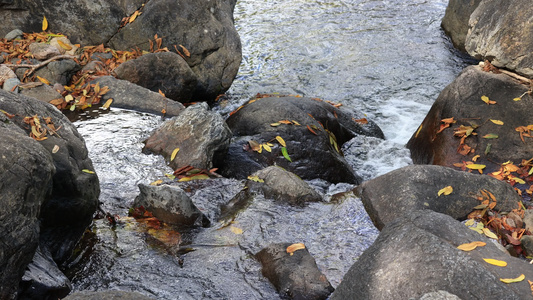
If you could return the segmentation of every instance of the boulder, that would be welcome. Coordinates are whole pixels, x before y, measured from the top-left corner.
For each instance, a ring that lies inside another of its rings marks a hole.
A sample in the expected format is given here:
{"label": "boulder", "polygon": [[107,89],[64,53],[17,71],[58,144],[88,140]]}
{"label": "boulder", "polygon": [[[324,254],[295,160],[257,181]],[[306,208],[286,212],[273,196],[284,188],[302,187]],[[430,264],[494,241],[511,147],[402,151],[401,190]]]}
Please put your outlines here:
{"label": "boulder", "polygon": [[119,80],[111,76],[102,76],[90,82],[93,83],[98,83],[102,87],[107,86],[109,90],[102,98],[101,103],[113,98],[112,107],[128,109],[160,115],[168,116],[170,117],[178,115],[186,108],[180,103],[164,97],[158,93],[154,92],[142,87],[124,80]]}
{"label": "boulder", "polygon": [[197,77],[190,68],[183,58],[177,54],[172,52],[160,52],[156,53],[150,53],[143,55],[138,58],[127,61],[118,66],[115,70],[117,78],[128,81],[146,88],[154,92],[162,91],[168,98],[185,103],[195,101],[192,96],[197,84]]}
{"label": "boulder", "polygon": [[[533,124],[533,116],[529,111],[531,102],[533,98],[527,94],[528,87],[503,74],[497,74],[486,72],[479,66],[469,66],[463,70],[455,80],[443,90],[433,105],[417,131],[407,143],[407,147],[410,151],[413,162],[417,164],[434,164],[452,167],[465,161],[470,161],[478,154],[476,164],[486,165],[482,173],[489,173],[500,169],[502,163],[510,160],[518,165],[522,159],[530,159],[533,151],[533,138],[523,137],[523,142],[517,128]],[[455,131],[464,130],[474,129],[471,134],[465,138],[463,146],[460,137],[454,135]],[[440,128],[444,124],[441,120],[454,117],[455,123],[439,132]],[[482,99],[484,95],[490,100],[496,104],[486,104]],[[496,124],[490,120],[502,121],[503,125]],[[472,149],[467,154],[464,145]],[[521,97],[519,101],[512,100]]]}
{"label": "boulder", "polygon": [[110,300],[153,300],[153,298],[140,294],[136,292],[118,291],[100,291],[96,292],[88,291],[80,291],[82,292],[77,292],[68,296],[63,300],[99,300],[103,299]]}
{"label": "boulder", "polygon": [[[213,167],[213,157],[216,152],[224,152],[227,148],[230,142],[231,136],[231,132],[221,116],[217,113],[210,111],[206,102],[190,106],[186,109],[178,116],[167,121],[156,130],[152,134],[148,139],[144,141],[145,145],[143,152],[163,155],[173,169],[177,169],[186,166],[192,166],[199,169],[209,169]],[[179,149],[174,159],[170,160],[172,154],[178,147]]]}
{"label": "boulder", "polygon": [[533,28],[531,25],[531,15],[533,15],[533,8],[530,1],[524,0],[511,0],[502,2],[497,0],[483,0],[470,17],[468,34],[466,37],[465,47],[469,54],[477,59],[487,59],[495,66],[511,70],[533,79]]}
{"label": "boulder", "polygon": [[[354,113],[336,107],[322,100],[303,97],[260,95],[256,98],[251,100],[230,115],[226,122],[234,134],[234,138],[226,155],[216,159],[222,175],[242,180],[254,172],[271,165],[278,165],[304,179],[320,178],[335,183],[341,182],[358,183],[362,180],[352,169],[343,156],[341,148],[344,143],[358,135],[365,135],[383,138],[383,134],[377,125]],[[261,144],[271,143],[270,152],[265,148],[259,153],[256,143]],[[276,138],[281,137],[286,144],[285,148]],[[285,156],[282,151],[286,151]]]}
{"label": "boulder", "polygon": [[269,166],[252,174],[250,178],[255,178],[248,181],[247,185],[250,189],[255,190],[260,189],[266,197],[275,199],[279,201],[284,201],[289,203],[292,205],[297,205],[301,206],[309,202],[317,202],[322,201],[322,197],[302,179],[293,173],[286,170],[278,166]]}
{"label": "boulder", "polygon": [[198,83],[193,94],[194,101],[207,100],[213,100],[229,88],[238,71],[242,56],[240,39],[234,26],[233,11],[236,1],[205,1],[199,2],[167,0],[147,2],[142,11],[135,21],[126,25],[109,40],[109,45],[113,48],[119,50],[127,50],[138,47],[144,50],[148,50],[150,45],[147,41],[153,39],[155,34],[163,38],[162,45],[172,51],[178,50],[184,58],[192,71],[196,74]]}
{"label": "boulder", "polygon": [[[357,260],[344,277],[342,281],[330,298],[331,300],[346,299],[417,299],[431,292],[443,291],[464,299],[526,299],[531,297],[531,291],[527,280],[510,284],[502,283],[499,278],[516,278],[523,274],[528,278],[533,278],[533,270],[527,261],[512,257],[489,239],[475,232],[449,216],[428,210],[418,210],[401,216],[384,228],[376,240]],[[468,252],[458,250],[457,246],[476,241],[481,241],[487,244]],[[484,257],[508,262],[506,267],[501,267],[484,262]]]}
{"label": "boulder", "polygon": [[29,45],[29,49],[34,58],[38,60],[46,60],[55,56],[57,56],[61,54],[59,50],[54,46],[50,44],[44,43],[40,43],[34,42]]}
{"label": "boulder", "polygon": [[26,266],[32,261],[39,242],[39,209],[44,200],[50,195],[52,188],[52,176],[55,170],[51,154],[40,146],[38,142],[27,136],[25,132],[13,123],[5,114],[0,112],[0,191],[0,204],[2,208],[0,212],[0,267],[0,299],[13,299],[17,291],[18,284],[22,277]]}
{"label": "boulder", "polygon": [[[395,219],[412,211],[428,209],[451,216],[455,219],[465,220],[473,208],[481,203],[476,197],[483,197],[481,191],[489,192],[493,194],[497,200],[495,210],[507,213],[516,208],[517,202],[522,200],[509,184],[485,175],[477,175],[440,166],[426,165],[411,165],[393,171],[363,183],[357,189],[365,208],[376,227],[380,230]],[[438,194],[439,190],[450,185],[453,189],[450,195]]]}
{"label": "boulder", "polygon": [[[35,75],[43,78],[47,80],[52,84],[58,83],[64,86],[68,84],[75,73],[82,68],[73,60],[69,59],[63,59],[61,60],[53,61],[41,68],[35,71]],[[24,70],[22,67],[16,70]]]}
{"label": "boulder", "polygon": [[445,32],[451,39],[455,47],[464,52],[466,52],[465,43],[469,27],[468,23],[471,15],[482,0],[450,0],[446,9],[445,16],[443,17],[441,25]]}
{"label": "boulder", "polygon": [[32,97],[47,103],[52,100],[60,98],[62,98],[62,95],[56,90],[50,86],[46,84],[41,85],[29,88],[22,88],[21,90],[21,94],[30,97]]}
{"label": "boulder", "polygon": [[16,125],[25,133],[21,136],[27,136],[37,130],[36,126],[32,129],[28,123],[39,121],[42,130],[46,128],[46,133],[41,133],[38,138],[45,139],[38,142],[38,149],[44,149],[51,157],[56,170],[52,178],[53,184],[52,193],[45,200],[41,207],[39,216],[41,223],[40,245],[44,248],[48,248],[56,262],[61,262],[67,258],[87,226],[91,223],[93,214],[95,212],[100,191],[98,178],[95,173],[83,139],[74,126],[62,113],[53,106],[33,98],[14,94],[0,90],[0,108],[7,113],[14,115],[9,121]]}
{"label": "boulder", "polygon": [[312,300],[327,299],[334,289],[329,282],[324,274],[321,273],[316,264],[315,260],[303,244],[299,243],[298,250],[289,250],[292,244],[290,243],[280,243],[278,244],[272,244],[262,250],[255,255],[262,265],[262,273],[277,289],[281,297],[291,299]]}
{"label": "boulder", "polygon": [[207,226],[210,222],[194,204],[187,194],[180,188],[176,186],[164,185],[159,186],[139,184],[140,193],[135,199],[133,206],[135,208],[142,206],[148,211],[152,213],[159,220],[170,224],[191,226],[194,225]]}
{"label": "boulder", "polygon": [[18,295],[19,299],[60,299],[68,295],[72,288],[71,284],[67,277],[61,272],[48,251],[43,251],[38,247],[32,262],[28,265],[19,287],[19,291]]}

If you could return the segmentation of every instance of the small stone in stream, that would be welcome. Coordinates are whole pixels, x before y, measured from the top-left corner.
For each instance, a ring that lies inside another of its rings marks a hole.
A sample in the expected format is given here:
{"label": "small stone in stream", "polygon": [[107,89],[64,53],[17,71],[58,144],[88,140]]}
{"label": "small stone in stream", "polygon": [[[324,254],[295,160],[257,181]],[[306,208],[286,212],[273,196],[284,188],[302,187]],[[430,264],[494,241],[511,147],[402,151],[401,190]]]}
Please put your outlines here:
{"label": "small stone in stream", "polygon": [[18,38],[19,39],[23,37],[23,31],[19,29],[15,29],[6,34],[4,38],[8,41],[11,41]]}

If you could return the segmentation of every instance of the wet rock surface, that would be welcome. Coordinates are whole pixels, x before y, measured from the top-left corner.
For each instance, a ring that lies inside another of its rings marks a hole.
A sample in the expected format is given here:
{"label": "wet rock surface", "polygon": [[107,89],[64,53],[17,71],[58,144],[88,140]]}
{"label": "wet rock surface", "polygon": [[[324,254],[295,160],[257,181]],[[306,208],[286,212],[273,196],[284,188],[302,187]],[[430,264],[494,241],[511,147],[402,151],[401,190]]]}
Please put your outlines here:
{"label": "wet rock surface", "polygon": [[156,298],[152,298],[139,293],[134,292],[120,291],[101,291],[97,292],[77,292],[70,295],[63,299],[68,300],[99,300],[103,299],[110,300],[153,300]]}
{"label": "wet rock surface", "polygon": [[469,21],[470,17],[481,1],[482,0],[450,0],[447,6],[445,16],[443,17],[441,25],[448,36],[450,36],[455,47],[464,52],[466,52],[465,43],[469,27]]}
{"label": "wet rock surface", "polygon": [[[533,275],[533,271],[527,262],[510,256],[490,240],[469,229],[464,225],[448,216],[430,211],[416,211],[400,217],[393,222],[384,227],[374,244],[361,255],[332,295],[330,299],[390,299],[396,297],[404,299],[421,297],[426,294],[438,290],[463,298],[504,299],[524,299],[532,296],[527,281],[510,284],[502,283],[499,278],[515,278],[522,274],[528,277]],[[456,249],[460,244],[483,240],[486,245],[467,252]],[[506,261],[507,267],[493,266],[482,259],[489,258]]]}
{"label": "wet rock surface", "polygon": [[272,244],[259,252],[255,255],[262,265],[262,275],[269,279],[279,292],[281,297],[286,297],[290,299],[326,299],[334,290],[324,274],[322,274],[318,268],[314,259],[303,244],[297,243],[299,247],[305,247],[294,251],[289,250],[291,246],[294,247],[294,244],[288,243],[281,243],[279,244]]}
{"label": "wet rock surface", "polygon": [[[517,203],[522,200],[509,184],[485,175],[478,175],[439,166],[425,165],[412,165],[391,172],[363,183],[357,189],[365,208],[377,228],[381,229],[396,218],[403,215],[416,210],[428,209],[448,215],[458,220],[465,220],[473,208],[481,203],[476,197],[483,197],[481,191],[489,192],[493,194],[497,201],[496,210],[503,212],[509,212],[517,207]],[[454,190],[448,195],[438,195],[439,191],[450,185]]]}

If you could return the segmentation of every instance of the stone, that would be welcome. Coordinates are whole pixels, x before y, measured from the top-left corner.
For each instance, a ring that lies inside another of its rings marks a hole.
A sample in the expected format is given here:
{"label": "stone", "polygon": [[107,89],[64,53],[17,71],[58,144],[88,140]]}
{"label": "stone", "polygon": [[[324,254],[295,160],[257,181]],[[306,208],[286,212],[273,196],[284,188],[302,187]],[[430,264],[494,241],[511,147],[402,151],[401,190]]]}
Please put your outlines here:
{"label": "stone", "polygon": [[99,291],[97,292],[84,291],[78,292],[68,295],[64,300],[99,300],[103,299],[110,300],[154,300],[154,298],[149,297],[136,292],[118,291]]}
{"label": "stone", "polygon": [[18,293],[19,299],[61,299],[68,295],[72,288],[72,285],[66,276],[61,272],[48,251],[43,251],[38,247],[32,262],[28,266],[20,284]]}
{"label": "stone", "polygon": [[18,38],[22,38],[23,36],[23,31],[19,29],[14,29],[12,30],[6,34],[5,34],[4,38],[8,41],[10,41],[14,40]]}
{"label": "stone", "polygon": [[481,0],[449,0],[441,25],[445,32],[451,39],[455,47],[464,52],[466,52],[465,43],[469,27],[468,23],[471,15],[478,6]]}
{"label": "stone", "polygon": [[112,107],[128,109],[155,114],[158,115],[172,117],[178,115],[186,108],[180,103],[164,97],[158,93],[153,92],[147,89],[124,80],[119,80],[111,76],[105,76],[94,79],[91,83],[98,83],[102,87],[107,86],[109,90],[102,98],[102,104],[109,99],[113,99],[111,106]]}
{"label": "stone", "polygon": [[40,43],[34,42],[29,45],[29,49],[31,53],[35,59],[44,61],[55,56],[57,56],[61,54],[59,50],[54,46],[50,44],[44,43]]}
{"label": "stone", "polygon": [[[259,185],[262,192],[264,193],[265,197],[270,197],[280,201],[284,201],[294,205],[301,206],[309,202],[317,202],[322,201],[322,197],[304,181],[296,175],[278,166],[270,166],[258,171],[251,175],[252,177],[256,177],[264,181],[263,183],[250,180],[246,186],[255,185]],[[257,188],[251,188],[255,190]]]}
{"label": "stone", "polygon": [[[32,98],[7,92],[0,90],[0,109],[16,116],[9,120],[23,131],[23,136],[28,136],[31,129],[24,121],[24,117],[37,115],[40,119],[41,124],[45,124],[44,118],[51,118],[48,127],[52,126],[58,130],[56,134],[50,132],[46,135],[47,139],[38,142],[40,148],[44,148],[52,157],[55,169],[52,179],[52,191],[40,207],[40,212],[39,216],[41,223],[40,243],[41,249],[47,248],[56,262],[60,263],[69,257],[71,252],[87,227],[92,221],[92,216],[96,210],[100,190],[98,178],[95,173],[88,173],[81,170],[94,171],[83,137],[78,132],[75,126],[54,106]],[[57,147],[57,151],[52,150]]]}
{"label": "stone", "polygon": [[180,188],[176,186],[164,185],[157,186],[141,184],[139,185],[140,193],[135,199],[133,206],[135,208],[142,206],[148,211],[152,213],[157,219],[166,223],[190,226],[196,225],[203,226],[207,226],[210,222],[195,205],[185,192]]}
{"label": "stone", "polygon": [[[357,135],[365,135],[383,138],[383,133],[375,123],[368,121],[359,123],[355,121],[365,117],[354,112],[339,109],[324,101],[305,97],[278,96],[272,95],[260,95],[245,104],[231,115],[226,121],[235,136],[225,157],[216,157],[220,173],[226,177],[245,179],[251,174],[270,165],[277,165],[307,180],[319,178],[335,183],[341,182],[354,183],[360,183],[361,179],[353,170],[344,158],[341,149],[343,144]],[[272,143],[271,152],[264,150],[259,154],[250,147],[250,140],[262,144],[267,142]],[[291,162],[282,153],[282,145],[276,140],[276,136],[280,136],[286,143],[286,149]],[[285,120],[291,124],[278,123]]]}
{"label": "stone", "polygon": [[[527,261],[512,257],[489,239],[475,232],[449,216],[428,210],[418,210],[399,216],[394,222],[387,224],[373,244],[354,263],[330,298],[331,300],[360,299],[416,299],[434,291],[444,291],[452,295],[459,295],[461,299],[525,299],[531,297],[531,290],[526,280],[518,283],[508,284],[501,282],[499,278],[515,278],[522,274],[528,278],[533,275],[533,271]],[[484,241],[486,245],[467,252],[456,249],[459,245],[474,241]],[[490,258],[507,262],[507,267],[499,267],[486,263],[482,258]]]}
{"label": "stone", "polygon": [[17,93],[19,92],[19,87],[17,86],[21,83],[19,79],[17,78],[9,78],[4,81],[2,89],[5,91]]}
{"label": "stone", "polygon": [[521,239],[520,238],[521,245],[527,256],[532,256],[533,254],[533,236],[529,235],[523,235]]}
{"label": "stone", "polygon": [[325,276],[318,268],[314,259],[309,252],[307,248],[296,250],[291,254],[286,250],[292,243],[281,243],[277,244],[271,244],[256,254],[255,257],[262,263],[262,273],[276,288],[282,298],[295,299],[327,299],[334,289]]}
{"label": "stone", "polygon": [[[144,141],[145,145],[143,149],[144,153],[162,154],[174,170],[186,166],[192,166],[199,169],[211,169],[213,166],[213,158],[216,152],[224,152],[229,145],[232,134],[222,117],[218,113],[210,111],[207,104],[204,102],[187,107],[180,115],[169,120],[164,123],[156,130],[151,135],[148,139]],[[171,156],[176,148],[180,148],[173,161],[170,161]]]}
{"label": "stone", "polygon": [[175,53],[171,52],[161,52],[157,53],[150,53],[143,55],[138,58],[126,61],[120,65],[114,70],[118,78],[128,81],[146,88],[154,92],[162,91],[168,98],[184,103],[196,101],[192,96],[197,86],[198,82],[197,77],[182,57]]}
{"label": "stone", "polygon": [[[71,43],[69,39],[68,38],[63,36],[64,37],[55,37],[50,40],[50,45],[55,47],[61,54],[74,55],[79,48],[79,47]],[[64,46],[60,45],[58,41],[60,41]]]}
{"label": "stone", "polygon": [[458,296],[450,293],[446,291],[438,290],[440,291],[426,293],[421,298],[420,296],[419,300],[462,300]]}
{"label": "stone", "polygon": [[4,81],[10,78],[15,78],[17,77],[14,71],[12,70],[8,67],[4,65],[0,65],[0,85],[3,85]]}
{"label": "stone", "polygon": [[[533,99],[527,92],[529,88],[504,74],[497,74],[483,71],[480,66],[469,66],[463,70],[455,80],[442,91],[421,124],[421,129],[412,135],[407,144],[412,159],[415,164],[432,164],[453,167],[455,163],[472,160],[475,155],[481,155],[475,162],[487,166],[483,170],[484,175],[499,170],[502,162],[511,161],[517,165],[524,159],[530,159],[533,148],[530,138],[524,137],[524,143],[515,128],[533,124],[533,115],[529,113],[529,104]],[[471,135],[465,139],[463,143],[474,149],[466,155],[459,153],[461,138],[454,135],[454,130],[462,126],[477,126]],[[442,119],[453,117],[456,122],[438,134]],[[484,95],[498,104],[487,105],[480,99]],[[505,124],[502,126],[493,123],[489,119],[500,120]],[[499,137],[490,139],[482,137],[493,133]],[[521,101],[512,101],[522,95]]]}
{"label": "stone", "polygon": [[465,47],[469,54],[477,59],[487,59],[496,67],[512,70],[529,78],[533,78],[533,30],[530,19],[533,14],[533,8],[530,1],[524,0],[511,0],[503,2],[496,0],[483,0],[478,6],[470,17],[468,34],[466,37]]}
{"label": "stone", "polygon": [[61,94],[53,88],[51,86],[44,84],[41,85],[36,87],[28,88],[22,88],[21,93],[23,95],[34,98],[47,103],[52,100],[60,98],[63,98]]}
{"label": "stone", "polygon": [[26,266],[31,262],[39,243],[39,208],[52,191],[52,177],[55,171],[52,157],[50,153],[40,146],[38,142],[27,136],[25,132],[17,126],[4,114],[0,112],[0,191],[0,204],[2,208],[0,215],[0,253],[0,299],[12,299],[16,294],[18,285],[25,271]]}
{"label": "stone", "polygon": [[53,61],[41,68],[35,71],[35,75],[43,78],[47,80],[52,84],[59,83],[63,85],[68,85],[72,77],[81,67],[77,63],[70,59],[63,59],[61,60]]}
{"label": "stone", "polygon": [[528,231],[533,232],[533,210],[528,210],[530,209],[526,210],[525,209],[525,213],[523,221],[525,225],[525,229]]}
{"label": "stone", "polygon": [[[485,175],[477,175],[440,166],[426,165],[411,165],[393,171],[363,183],[357,189],[365,208],[376,227],[381,230],[385,226],[396,218],[415,210],[429,209],[441,213],[446,214],[457,220],[465,220],[473,208],[481,203],[476,197],[482,197],[481,191],[487,191],[493,194],[497,200],[495,210],[503,212],[509,212],[516,207],[516,203],[522,199],[509,184]],[[452,186],[453,190],[451,194],[438,196],[439,190],[447,186]]]}

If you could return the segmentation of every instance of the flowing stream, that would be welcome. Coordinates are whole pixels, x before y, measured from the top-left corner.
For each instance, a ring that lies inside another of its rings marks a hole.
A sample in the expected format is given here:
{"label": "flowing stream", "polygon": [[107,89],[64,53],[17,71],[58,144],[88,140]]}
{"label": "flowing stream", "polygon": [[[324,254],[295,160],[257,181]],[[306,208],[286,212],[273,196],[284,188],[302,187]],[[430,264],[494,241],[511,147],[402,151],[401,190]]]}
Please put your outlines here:
{"label": "flowing stream", "polygon": [[[343,151],[356,171],[367,180],[410,163],[409,152],[403,147],[422,120],[439,93],[468,63],[452,46],[439,27],[448,0],[275,0],[271,1],[239,0],[235,9],[235,20],[243,45],[243,59],[239,73],[226,99],[213,109],[225,115],[257,93],[299,94],[340,103],[345,107],[363,112],[383,129],[387,140],[368,139],[344,144]],[[317,261],[317,265],[335,288],[360,254],[373,242],[377,233],[358,198],[348,195],[340,198],[334,195],[354,188],[346,184],[330,185],[319,180],[311,181],[312,186],[325,196],[326,202],[312,204],[304,208],[293,208],[259,197],[226,228],[214,222],[213,227],[182,232],[182,248],[170,249],[128,217],[127,212],[138,192],[137,184],[165,178],[164,174],[172,172],[161,157],[141,154],[142,142],[162,122],[159,117],[114,108],[110,113],[75,123],[85,140],[101,183],[102,193],[100,199],[104,210],[121,217],[117,225],[112,226],[104,219],[96,220],[81,244],[79,252],[65,269],[76,290],[98,290],[115,289],[136,291],[160,299],[273,299],[280,298],[270,283],[261,275],[260,266],[252,255],[273,242],[303,242]],[[220,205],[230,200],[243,186],[242,180],[218,179],[202,182],[190,182],[182,185],[199,208],[213,220],[220,214]]]}

